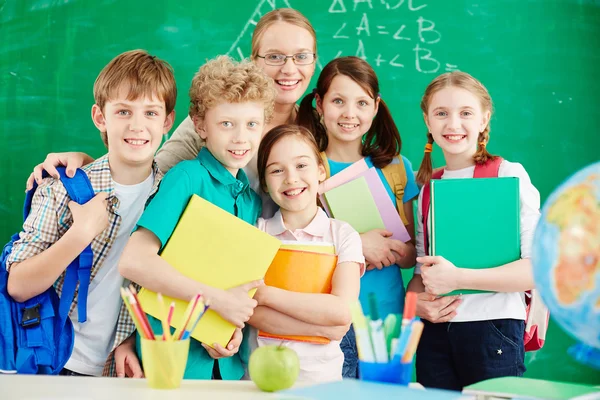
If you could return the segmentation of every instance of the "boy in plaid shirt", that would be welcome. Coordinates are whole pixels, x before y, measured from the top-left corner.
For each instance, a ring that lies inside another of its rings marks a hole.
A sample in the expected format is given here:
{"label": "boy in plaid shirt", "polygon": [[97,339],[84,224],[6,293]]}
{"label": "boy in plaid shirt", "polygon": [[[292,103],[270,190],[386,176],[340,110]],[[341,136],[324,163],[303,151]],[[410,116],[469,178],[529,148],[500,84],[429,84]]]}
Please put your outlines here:
{"label": "boy in plaid shirt", "polygon": [[[16,300],[22,302],[43,292],[54,285],[60,297],[66,267],[91,243],[93,258],[87,305],[87,322],[78,323],[76,292],[70,311],[70,318],[74,326],[75,336],[74,349],[61,375],[102,375],[108,356],[125,338],[117,334],[117,321],[127,320],[127,312],[118,293],[124,280],[117,269],[118,261],[133,228],[141,215],[147,200],[157,189],[161,174],[154,162],[154,157],[163,137],[172,127],[177,90],[172,70],[169,64],[139,49],[120,54],[101,71],[94,84],[94,104],[92,108],[92,119],[108,149],[107,154],[81,169],[87,174],[96,195],[88,204],[80,205],[71,201],[57,176],[43,179],[34,195],[30,212],[6,265],[9,271],[8,292]],[[141,375],[139,364],[129,361],[129,373]],[[121,360],[120,370],[124,369],[125,360]]]}

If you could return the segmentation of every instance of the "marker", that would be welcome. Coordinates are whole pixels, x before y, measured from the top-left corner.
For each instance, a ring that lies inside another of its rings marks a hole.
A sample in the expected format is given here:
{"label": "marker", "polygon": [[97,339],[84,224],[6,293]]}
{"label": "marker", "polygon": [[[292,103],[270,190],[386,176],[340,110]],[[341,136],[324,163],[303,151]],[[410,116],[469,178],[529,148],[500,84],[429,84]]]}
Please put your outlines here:
{"label": "marker", "polygon": [[424,325],[422,321],[415,321],[412,325],[412,330],[408,344],[404,353],[401,360],[402,363],[406,363],[411,362],[414,355],[417,349],[420,338],[423,331]]}
{"label": "marker", "polygon": [[357,344],[357,348],[360,360],[371,363],[375,361],[373,350],[369,336],[366,320],[359,302],[355,301],[350,306],[352,317],[352,321],[355,332]]}
{"label": "marker", "polygon": [[394,353],[394,359],[402,357],[406,351],[411,335],[414,323],[419,322],[421,323],[418,317],[409,323],[401,332],[399,340]]}
{"label": "marker", "polygon": [[410,323],[414,319],[416,314],[417,296],[416,292],[410,291],[406,293],[404,310],[403,314],[402,323],[402,329],[404,330]]}
{"label": "marker", "polygon": [[376,362],[381,363],[386,363],[388,360],[388,356],[386,344],[386,340],[383,327],[383,322],[380,318],[378,311],[376,297],[374,293],[369,293],[368,297],[369,301],[370,315],[371,319],[369,323],[371,334],[371,339],[375,355]]}
{"label": "marker", "polygon": [[394,339],[397,343],[398,338],[400,334],[401,323],[399,314],[392,313],[387,315],[384,321],[384,332],[386,340],[386,344],[388,352],[391,359],[394,353],[393,346]]}

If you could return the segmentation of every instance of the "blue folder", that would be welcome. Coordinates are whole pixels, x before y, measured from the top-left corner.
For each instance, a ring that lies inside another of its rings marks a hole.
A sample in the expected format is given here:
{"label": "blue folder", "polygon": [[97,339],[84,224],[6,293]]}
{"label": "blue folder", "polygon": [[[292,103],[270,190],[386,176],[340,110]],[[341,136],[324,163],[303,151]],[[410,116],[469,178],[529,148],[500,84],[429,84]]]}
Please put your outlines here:
{"label": "blue folder", "polygon": [[459,392],[434,389],[414,389],[399,385],[388,384],[371,382],[352,379],[346,379],[342,381],[321,384],[282,391],[277,393],[281,399],[287,399],[291,400],[297,397],[306,399],[327,400],[334,399],[355,400],[359,399],[374,400],[378,399],[427,400],[457,400],[464,396]]}

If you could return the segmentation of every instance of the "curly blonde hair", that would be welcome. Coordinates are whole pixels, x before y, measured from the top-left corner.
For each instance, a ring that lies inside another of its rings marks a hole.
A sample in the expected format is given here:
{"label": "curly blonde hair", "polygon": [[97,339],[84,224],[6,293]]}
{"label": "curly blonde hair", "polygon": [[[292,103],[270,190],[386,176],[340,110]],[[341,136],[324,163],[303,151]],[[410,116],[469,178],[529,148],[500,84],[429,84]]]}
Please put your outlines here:
{"label": "curly blonde hair", "polygon": [[257,66],[253,62],[246,60],[238,62],[227,56],[220,56],[215,59],[209,61],[199,69],[193,78],[189,92],[190,101],[189,114],[191,118],[204,119],[207,110],[221,103],[232,103],[255,102],[263,103],[265,110],[265,122],[269,121],[273,114],[276,91],[272,80]]}

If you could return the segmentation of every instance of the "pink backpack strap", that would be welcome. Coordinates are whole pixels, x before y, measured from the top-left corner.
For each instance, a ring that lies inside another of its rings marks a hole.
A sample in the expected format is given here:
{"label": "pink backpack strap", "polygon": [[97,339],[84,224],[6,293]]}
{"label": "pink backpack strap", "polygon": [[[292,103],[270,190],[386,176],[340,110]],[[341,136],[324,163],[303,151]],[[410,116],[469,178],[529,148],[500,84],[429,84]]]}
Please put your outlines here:
{"label": "pink backpack strap", "polygon": [[499,169],[501,164],[503,160],[501,157],[497,157],[492,160],[487,161],[485,164],[476,164],[473,176],[473,178],[493,178],[498,177]]}

